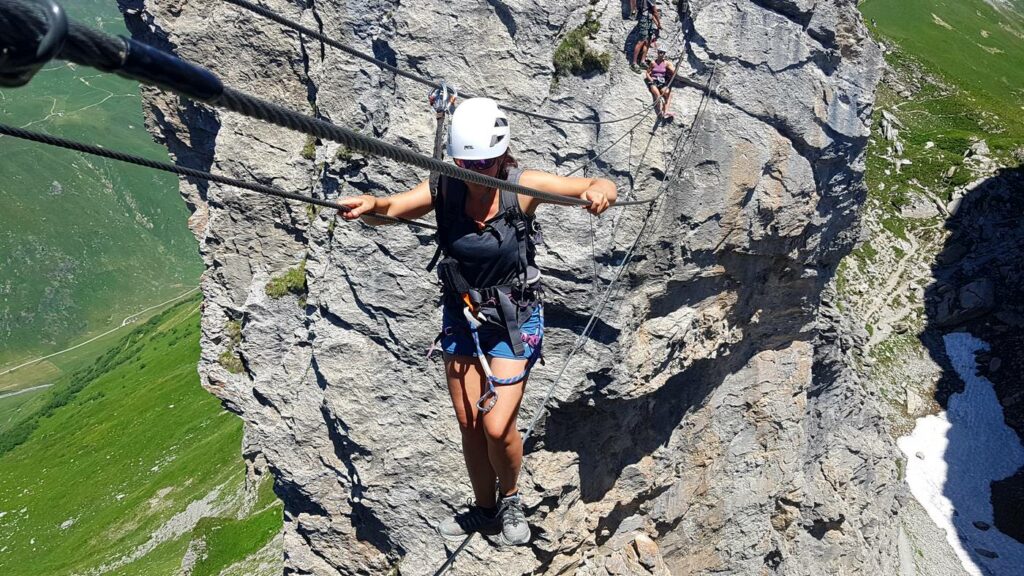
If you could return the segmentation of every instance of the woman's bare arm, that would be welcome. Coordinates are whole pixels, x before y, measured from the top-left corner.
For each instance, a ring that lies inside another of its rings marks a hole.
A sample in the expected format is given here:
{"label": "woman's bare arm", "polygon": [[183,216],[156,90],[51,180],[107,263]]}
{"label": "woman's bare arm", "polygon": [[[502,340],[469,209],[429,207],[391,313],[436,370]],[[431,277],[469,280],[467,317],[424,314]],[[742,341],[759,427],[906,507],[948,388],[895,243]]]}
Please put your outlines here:
{"label": "woman's bare arm", "polygon": [[344,218],[350,220],[366,215],[364,220],[367,224],[375,226],[392,223],[371,218],[373,213],[408,219],[417,219],[433,210],[433,205],[429,187],[429,181],[425,180],[412,189],[404,192],[381,198],[368,195],[363,195],[339,200],[340,203],[352,209],[348,212],[343,214]]}
{"label": "woman's bare arm", "polygon": [[[529,170],[523,172],[519,182],[523,185],[541,191],[563,196],[579,198],[591,201],[591,206],[585,208],[595,214],[600,214],[616,201],[617,197],[616,185],[610,180],[599,178],[566,177],[539,171]],[[546,201],[531,197],[523,204],[524,211],[528,214],[533,214],[538,206]]]}

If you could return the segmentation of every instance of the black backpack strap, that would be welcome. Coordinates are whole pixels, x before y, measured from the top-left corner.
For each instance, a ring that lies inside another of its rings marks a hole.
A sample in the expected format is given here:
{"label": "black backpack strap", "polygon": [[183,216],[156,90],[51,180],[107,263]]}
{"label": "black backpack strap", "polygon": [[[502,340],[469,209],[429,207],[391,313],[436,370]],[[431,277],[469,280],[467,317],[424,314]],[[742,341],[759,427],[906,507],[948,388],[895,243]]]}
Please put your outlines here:
{"label": "black backpack strap", "polygon": [[[531,229],[529,217],[522,210],[517,193],[504,190],[501,190],[501,204],[511,225],[515,228],[519,249],[519,273],[521,284],[524,290],[527,283],[527,268],[529,264],[528,255]],[[518,167],[510,167],[506,181],[517,185],[524,170]]]}
{"label": "black backpack strap", "polygon": [[435,235],[435,239],[437,247],[426,269],[429,273],[437,264],[444,251],[444,247],[447,241],[447,232],[450,228],[451,221],[447,211],[449,203],[445,201],[447,196],[448,180],[447,176],[439,175],[437,183],[431,182],[430,190],[437,224],[437,231]]}

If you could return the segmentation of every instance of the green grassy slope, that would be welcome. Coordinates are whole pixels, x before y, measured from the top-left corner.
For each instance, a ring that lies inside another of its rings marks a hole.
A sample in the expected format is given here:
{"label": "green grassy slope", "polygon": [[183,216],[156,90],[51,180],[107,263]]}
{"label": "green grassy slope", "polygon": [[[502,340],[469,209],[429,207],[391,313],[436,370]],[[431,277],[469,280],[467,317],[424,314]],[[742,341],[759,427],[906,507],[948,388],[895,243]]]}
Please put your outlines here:
{"label": "green grassy slope", "polygon": [[[887,74],[877,93],[865,178],[869,193],[862,215],[864,241],[839,266],[836,282],[842,308],[863,324],[870,337],[868,351],[872,367],[872,383],[887,400],[896,431],[913,427],[913,418],[908,417],[909,397],[930,397],[934,391],[930,382],[921,382],[919,358],[928,357],[918,336],[927,324],[923,288],[932,282],[931,266],[946,243],[945,223],[954,198],[961,196],[965,185],[987,176],[992,166],[1015,166],[1021,161],[1020,151],[1024,149],[1024,0],[864,0],[859,6],[875,37],[886,46]],[[882,135],[883,111],[896,119],[902,153]],[[984,164],[966,156],[972,145],[984,139],[990,149]],[[908,161],[897,168],[893,160]]]}
{"label": "green grassy slope", "polygon": [[876,22],[876,31],[888,42],[894,42],[905,52],[921,62],[931,71],[963,90],[971,104],[969,108],[996,115],[997,119],[988,130],[994,133],[1005,129],[1004,137],[1019,139],[1024,136],[1024,19],[1020,3],[999,3],[1007,7],[1000,11],[984,0],[866,0],[859,5],[866,20]]}
{"label": "green grassy slope", "polygon": [[[904,157],[912,161],[897,173],[883,154],[888,145],[876,130],[869,148],[866,178],[872,199],[879,203],[881,221],[888,233],[904,240],[906,225],[933,227],[934,222],[906,223],[899,214],[910,193],[923,191],[946,203],[954,190],[974,177],[964,167],[964,154],[975,140],[985,139],[994,158],[1006,164],[1014,164],[1013,152],[1024,145],[1024,13],[1018,0],[999,2],[1005,8],[998,10],[984,0],[865,0],[859,7],[880,41],[891,48],[885,56],[894,76],[918,85],[920,90],[909,97],[897,94],[885,83],[878,88],[876,108],[889,111],[904,124],[899,136],[905,147]],[[869,244],[856,254],[861,260],[870,259],[872,250]]]}
{"label": "green grassy slope", "polygon": [[31,418],[23,418],[13,428],[27,426],[29,432],[14,438],[9,427],[0,437],[0,504],[0,572],[6,576],[84,574],[103,566],[118,574],[160,575],[177,573],[188,550],[200,550],[192,574],[216,574],[265,547],[282,527],[281,506],[265,481],[255,502],[245,503],[245,468],[239,457],[242,422],[221,409],[216,399],[200,388],[195,368],[198,357],[198,298],[192,298],[159,315],[120,340],[90,369],[65,378],[37,398],[48,406]]}
{"label": "green grassy slope", "polygon": [[[195,242],[186,225],[187,211],[177,192],[177,180],[172,176],[3,137],[0,141],[0,271],[0,367],[62,348],[119,323],[125,316],[196,286],[201,267]],[[168,153],[154,143],[144,127],[137,84],[113,76],[61,63],[52,63],[28,87],[0,90],[0,122],[99,144],[166,161]],[[124,33],[124,26],[115,0],[80,0],[64,3],[71,16],[112,33]]]}

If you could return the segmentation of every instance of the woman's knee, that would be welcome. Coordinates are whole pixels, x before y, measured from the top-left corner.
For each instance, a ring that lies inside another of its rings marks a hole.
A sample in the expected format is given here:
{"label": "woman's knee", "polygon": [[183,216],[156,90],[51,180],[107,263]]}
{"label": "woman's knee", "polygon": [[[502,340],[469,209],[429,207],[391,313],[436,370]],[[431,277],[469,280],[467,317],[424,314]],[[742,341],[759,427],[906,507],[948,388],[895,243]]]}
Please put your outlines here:
{"label": "woman's knee", "polygon": [[518,436],[518,430],[516,429],[514,419],[483,418],[483,431],[485,435],[490,442],[509,444],[513,442]]}

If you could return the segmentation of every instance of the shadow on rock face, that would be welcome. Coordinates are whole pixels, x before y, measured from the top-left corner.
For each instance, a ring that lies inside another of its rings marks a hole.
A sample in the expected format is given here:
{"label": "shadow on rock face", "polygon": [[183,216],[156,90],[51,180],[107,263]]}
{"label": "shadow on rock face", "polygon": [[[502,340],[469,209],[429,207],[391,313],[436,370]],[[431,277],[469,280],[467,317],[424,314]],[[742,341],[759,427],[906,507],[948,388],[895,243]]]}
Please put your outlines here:
{"label": "shadow on rock face", "polygon": [[[998,454],[1013,447],[990,446],[995,438],[979,438],[977,421],[984,417],[979,407],[952,396],[966,392],[964,383],[954,370],[943,336],[964,331],[987,344],[990,350],[977,353],[969,369],[992,382],[1005,422],[1021,440],[1024,436],[1024,324],[1024,168],[1004,169],[980,184],[951,206],[953,213],[945,225],[951,233],[933,267],[934,282],[926,291],[927,326],[920,339],[935,360],[944,370],[934,395],[940,405],[951,412],[944,459],[948,469],[943,493],[954,506],[953,524],[964,549],[979,567],[992,563],[999,553],[976,543],[985,543],[989,524],[978,518],[967,517],[972,510],[988,509],[976,490],[979,479],[979,445],[985,453]],[[995,478],[990,484],[995,528],[1024,544],[1024,467],[1004,478]],[[982,465],[992,470],[985,462],[1002,458],[983,459]],[[973,411],[964,413],[965,405]]]}
{"label": "shadow on rock face", "polygon": [[[577,398],[550,411],[539,434],[532,437],[525,448],[528,453],[540,447],[549,451],[568,451],[578,454],[581,496],[586,503],[601,500],[621,476],[624,469],[666,445],[687,415],[703,406],[710,394],[730,376],[742,370],[754,356],[764,351],[786,349],[798,338],[811,338],[805,331],[812,316],[809,308],[803,305],[803,298],[818,292],[803,279],[793,262],[785,258],[727,252],[713,258],[725,269],[725,274],[713,278],[667,279],[663,295],[653,298],[647,317],[655,319],[671,310],[699,305],[716,294],[732,291],[738,297],[728,312],[728,326],[744,326],[742,338],[734,343],[722,342],[712,358],[697,359],[670,377],[656,389],[646,394],[617,397],[608,389],[609,375],[599,371],[587,374],[593,385]],[[679,349],[672,344],[666,352],[671,358],[658,360],[664,369]],[[755,316],[770,318],[770,322],[752,321]],[[652,367],[652,374],[663,372],[660,367]]]}

